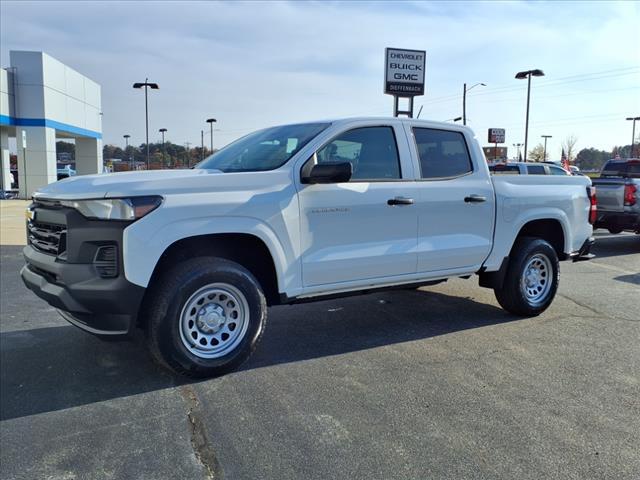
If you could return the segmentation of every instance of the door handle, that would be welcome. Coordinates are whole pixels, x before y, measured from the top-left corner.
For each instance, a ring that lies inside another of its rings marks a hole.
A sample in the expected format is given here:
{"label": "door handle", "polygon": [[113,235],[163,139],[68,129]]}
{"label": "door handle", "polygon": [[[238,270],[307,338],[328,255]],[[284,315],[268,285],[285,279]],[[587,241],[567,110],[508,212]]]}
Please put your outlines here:
{"label": "door handle", "polygon": [[465,197],[464,200],[467,203],[479,203],[484,202],[487,200],[485,196],[483,196],[475,194],[471,194],[471,195]]}
{"label": "door handle", "polygon": [[390,199],[386,202],[389,206],[402,205],[413,205],[415,201],[411,198],[401,197],[394,197],[396,198]]}

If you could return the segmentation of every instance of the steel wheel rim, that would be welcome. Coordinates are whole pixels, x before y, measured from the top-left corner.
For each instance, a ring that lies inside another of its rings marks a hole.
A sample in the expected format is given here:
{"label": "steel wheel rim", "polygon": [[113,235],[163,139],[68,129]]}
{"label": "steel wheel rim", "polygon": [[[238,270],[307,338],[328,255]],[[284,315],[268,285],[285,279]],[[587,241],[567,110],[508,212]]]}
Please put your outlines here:
{"label": "steel wheel rim", "polygon": [[520,284],[522,292],[529,303],[534,306],[542,304],[546,299],[551,289],[553,278],[553,270],[551,260],[544,254],[538,253],[531,257],[528,261],[523,271]]}
{"label": "steel wheel rim", "polygon": [[189,352],[198,357],[208,359],[223,357],[235,349],[245,336],[249,323],[249,306],[245,296],[241,291],[232,285],[224,283],[212,283],[201,288],[191,295],[185,303],[180,315],[180,334],[183,345]]}

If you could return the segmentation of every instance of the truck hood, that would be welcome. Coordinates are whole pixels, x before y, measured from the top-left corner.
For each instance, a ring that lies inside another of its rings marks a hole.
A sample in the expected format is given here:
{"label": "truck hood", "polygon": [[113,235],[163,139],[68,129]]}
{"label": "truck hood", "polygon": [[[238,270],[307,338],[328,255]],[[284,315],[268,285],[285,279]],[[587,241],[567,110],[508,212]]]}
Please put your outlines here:
{"label": "truck hood", "polygon": [[259,172],[225,173],[218,170],[190,169],[177,169],[175,170],[163,170],[124,172],[109,174],[81,175],[62,180],[42,187],[33,195],[36,197],[63,200],[77,200],[94,198],[135,196],[206,192],[226,190],[232,190],[261,189],[268,185],[273,185],[285,180],[288,176],[285,172],[279,171]]}

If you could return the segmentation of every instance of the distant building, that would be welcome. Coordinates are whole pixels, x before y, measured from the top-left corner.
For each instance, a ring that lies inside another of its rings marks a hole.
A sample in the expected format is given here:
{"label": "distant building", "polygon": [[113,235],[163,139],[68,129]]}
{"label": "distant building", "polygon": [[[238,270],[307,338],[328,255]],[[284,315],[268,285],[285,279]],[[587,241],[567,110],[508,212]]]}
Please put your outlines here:
{"label": "distant building", "polygon": [[485,157],[488,162],[497,162],[495,161],[506,162],[507,160],[507,147],[484,146],[482,147]]}
{"label": "distant building", "polygon": [[10,51],[10,67],[0,69],[0,188],[9,189],[11,185],[9,151],[9,137],[15,137],[18,155],[17,164],[18,182],[21,197],[28,198],[40,187],[57,180],[56,138],[70,138],[75,140],[75,158],[78,175],[101,173],[103,169],[102,153],[101,86],[43,52],[27,51]]}

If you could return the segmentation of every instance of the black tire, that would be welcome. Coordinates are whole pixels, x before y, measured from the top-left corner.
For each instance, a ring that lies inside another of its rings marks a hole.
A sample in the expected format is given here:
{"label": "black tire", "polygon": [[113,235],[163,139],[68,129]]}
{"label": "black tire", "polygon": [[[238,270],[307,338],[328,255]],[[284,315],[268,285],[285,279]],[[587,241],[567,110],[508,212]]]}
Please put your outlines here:
{"label": "black tire", "polygon": [[609,233],[612,234],[618,234],[622,232],[622,229],[620,228],[608,228]]}
{"label": "black tire", "polygon": [[[148,314],[145,324],[147,343],[153,358],[161,365],[176,373],[190,377],[203,378],[223,375],[235,369],[250,357],[260,340],[266,326],[267,312],[266,299],[258,282],[250,272],[239,264],[224,259],[212,257],[199,257],[182,262],[162,275],[153,286],[149,299],[146,303]],[[194,354],[185,346],[181,334],[183,309],[193,296],[204,287],[214,284],[229,284],[243,294],[248,308],[248,315],[246,332],[237,345],[230,352],[216,358],[203,358]]]}
{"label": "black tire", "polygon": [[[535,316],[547,309],[554,299],[559,283],[559,260],[554,248],[544,239],[529,237],[523,237],[516,242],[510,254],[509,264],[502,288],[493,290],[497,299],[502,308],[511,313],[522,316]],[[528,263],[535,257],[540,258],[545,257],[549,260],[548,273],[541,280],[544,284],[544,295],[532,302],[525,292],[526,287],[521,285],[521,281]],[[545,282],[551,282],[548,287]]]}

